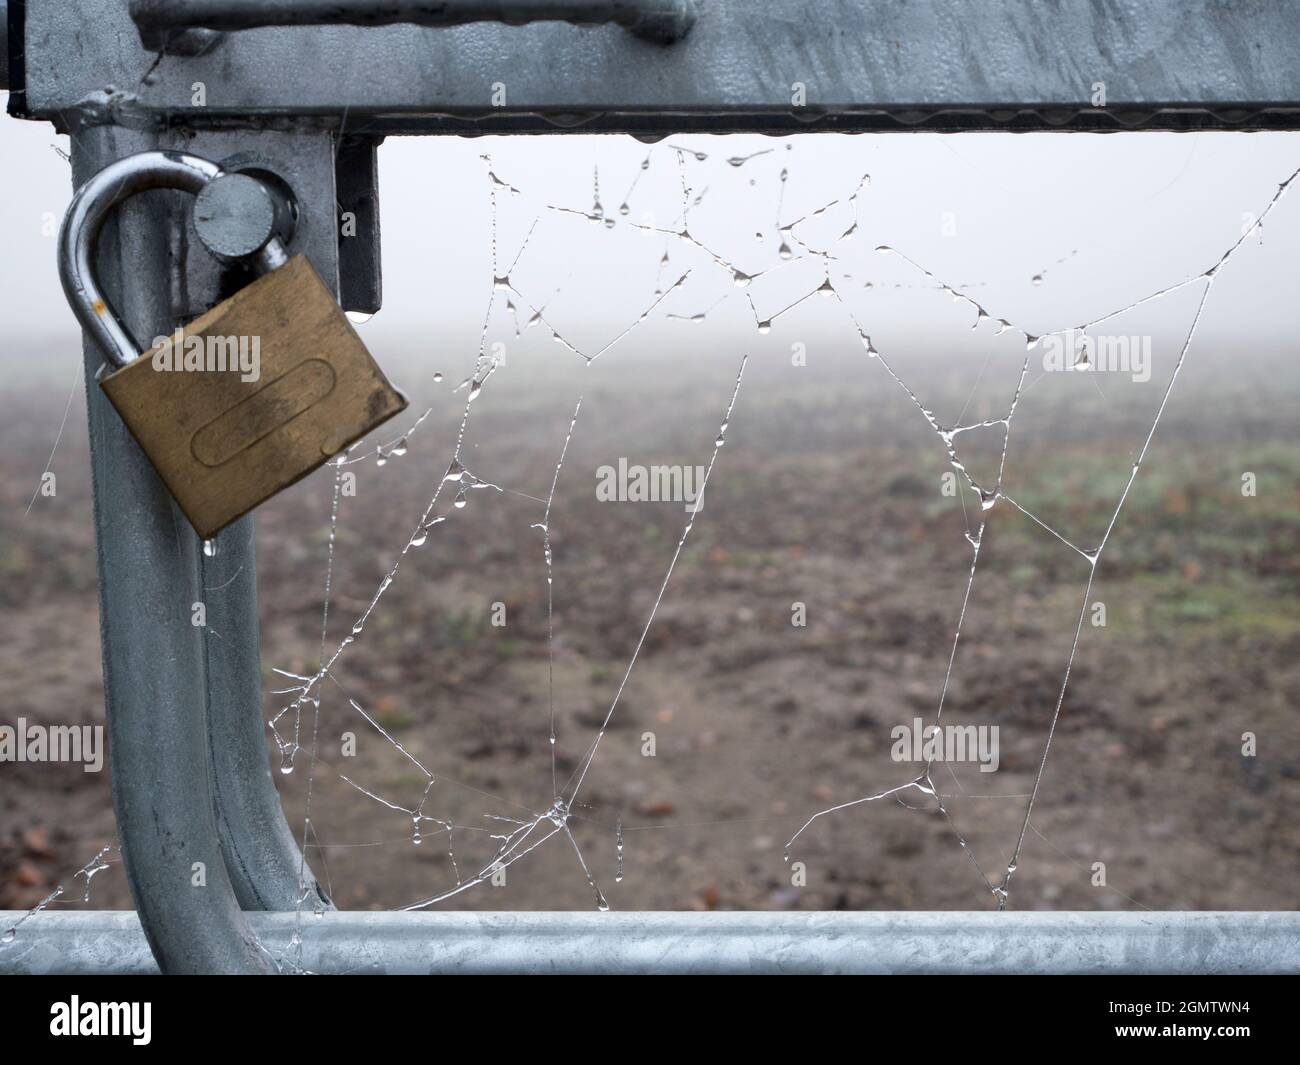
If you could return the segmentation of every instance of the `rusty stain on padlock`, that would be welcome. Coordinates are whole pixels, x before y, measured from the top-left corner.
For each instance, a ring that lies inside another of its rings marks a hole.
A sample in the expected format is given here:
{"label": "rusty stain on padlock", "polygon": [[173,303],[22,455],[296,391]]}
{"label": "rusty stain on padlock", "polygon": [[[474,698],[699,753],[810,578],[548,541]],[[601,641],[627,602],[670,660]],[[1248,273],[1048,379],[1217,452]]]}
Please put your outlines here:
{"label": "rusty stain on padlock", "polygon": [[287,258],[278,237],[272,236],[254,255],[262,276],[143,353],[109,309],[92,272],[95,243],[104,218],[117,203],[147,188],[174,188],[197,194],[224,172],[215,163],[183,152],[152,151],[125,158],[104,169],[76,192],[60,233],[60,275],[74,312],[117,369],[101,378],[101,386],[200,536],[209,537],[406,408],[406,400],[386,378],[305,256]]}

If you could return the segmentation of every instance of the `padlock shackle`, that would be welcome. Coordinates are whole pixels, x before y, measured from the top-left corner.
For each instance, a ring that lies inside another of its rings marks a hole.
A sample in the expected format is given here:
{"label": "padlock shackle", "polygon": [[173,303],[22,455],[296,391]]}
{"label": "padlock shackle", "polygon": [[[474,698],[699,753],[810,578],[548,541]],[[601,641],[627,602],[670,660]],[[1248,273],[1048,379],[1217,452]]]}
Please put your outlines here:
{"label": "padlock shackle", "polygon": [[[120,368],[137,358],[144,349],[133,339],[112,310],[96,280],[94,262],[99,236],[105,218],[115,206],[139,192],[159,188],[174,189],[197,195],[208,183],[225,172],[219,165],[203,157],[176,151],[152,150],[125,157],[105,167],[77,190],[63,219],[59,237],[59,274],[65,294],[83,329],[93,337],[111,363]],[[275,236],[256,255],[254,265],[263,272],[282,264],[286,259],[285,248]]]}
{"label": "padlock shackle", "polygon": [[206,183],[222,172],[220,166],[206,159],[185,153],[157,150],[131,155],[110,164],[81,186],[76,192],[65,215],[59,235],[59,274],[65,294],[83,329],[94,338],[110,362],[120,367],[135,359],[143,349],[132,338],[111,309],[97,281],[93,262],[103,222],[117,204],[142,191],[158,188],[176,189],[197,194]]}

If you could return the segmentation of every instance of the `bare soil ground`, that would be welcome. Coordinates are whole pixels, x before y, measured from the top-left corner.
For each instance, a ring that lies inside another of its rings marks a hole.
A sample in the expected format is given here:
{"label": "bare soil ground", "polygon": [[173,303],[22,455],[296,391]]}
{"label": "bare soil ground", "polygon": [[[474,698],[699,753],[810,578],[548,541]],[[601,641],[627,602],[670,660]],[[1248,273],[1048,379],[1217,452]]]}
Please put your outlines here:
{"label": "bare soil ground", "polygon": [[[1014,851],[1070,653],[1089,568],[1084,559],[1002,500],[991,510],[945,703],[945,721],[999,726],[1000,768],[935,766],[948,817],[915,790],[820,817],[789,852],[806,870],[806,886],[794,885],[784,846],[812,814],[909,781],[918,767],[891,759],[891,728],[934,715],[961,611],[979,505],[940,493],[945,455],[913,404],[861,354],[800,371],[760,352],[751,359],[714,479],[572,810],[572,836],[610,904],[619,909],[983,908],[995,903],[978,869],[996,884]],[[486,482],[455,509],[448,489],[436,510],[449,518],[407,555],[391,588],[322,689],[309,858],[341,907],[406,906],[448,890],[489,862],[509,818],[536,818],[555,797],[549,730],[554,706],[558,782],[580,772],[639,642],[687,517],[680,503],[598,503],[593,487],[601,463],[707,463],[739,357],[701,354],[697,373],[639,364],[490,383],[475,406],[464,465]],[[1087,603],[1105,602],[1106,626],[1085,625],[1011,892],[1013,908],[1293,908],[1300,885],[1300,725],[1298,718],[1300,459],[1295,448],[1295,366],[1247,365],[1219,351],[1190,364],[1101,561]],[[0,400],[0,681],[5,721],[103,721],[83,405],[78,398],[57,455],[58,493],[26,513],[66,392],[46,381]],[[1128,403],[1046,382],[1029,393],[1013,430],[1005,490],[1076,544],[1095,545],[1103,533],[1164,383]],[[328,647],[348,635],[444,474],[463,399],[412,360],[405,382],[436,408],[402,457],[357,463],[358,495],[341,500]],[[81,904],[83,881],[70,876],[114,837],[107,771],[0,765],[0,907],[31,907],[63,883],[66,903]],[[324,469],[258,514],[265,689],[280,686],[272,667],[310,673],[318,660],[332,472]],[[509,867],[504,886],[479,885],[440,905],[492,909],[587,908],[594,899],[575,850],[561,834]],[[585,396],[552,509],[554,639],[549,639],[546,572],[538,523],[577,396]],[[301,833],[309,763],[307,750],[279,781],[290,823]],[[95,878],[91,906],[131,905],[119,864]],[[932,373],[933,401],[961,405],[971,381]],[[352,698],[435,775],[428,780],[348,703]],[[441,820],[421,824],[352,787],[393,802]],[[1257,473],[1258,495],[1241,496],[1242,471]],[[1257,754],[1242,756],[1244,732],[1255,733]],[[791,625],[794,603],[805,605],[807,626]]]}

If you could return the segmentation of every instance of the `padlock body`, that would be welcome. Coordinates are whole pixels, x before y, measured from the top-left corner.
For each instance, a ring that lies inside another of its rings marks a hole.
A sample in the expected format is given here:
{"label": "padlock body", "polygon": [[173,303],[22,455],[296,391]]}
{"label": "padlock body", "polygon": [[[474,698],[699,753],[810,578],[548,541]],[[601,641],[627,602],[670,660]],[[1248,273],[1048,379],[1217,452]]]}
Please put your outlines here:
{"label": "padlock body", "polygon": [[199,535],[206,538],[313,470],[407,406],[405,398],[388,381],[307,259],[300,255],[259,278],[123,368],[102,379],[102,387]]}

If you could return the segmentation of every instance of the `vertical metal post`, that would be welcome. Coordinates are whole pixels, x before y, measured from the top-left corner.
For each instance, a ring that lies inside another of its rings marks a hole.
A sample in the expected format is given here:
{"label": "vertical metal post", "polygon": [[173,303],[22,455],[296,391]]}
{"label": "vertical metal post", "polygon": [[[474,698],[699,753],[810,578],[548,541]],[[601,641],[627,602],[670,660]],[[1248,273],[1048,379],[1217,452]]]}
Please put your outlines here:
{"label": "vertical metal post", "polygon": [[200,555],[201,592],[207,608],[209,636],[205,643],[208,742],[219,840],[236,896],[243,910],[315,910],[333,908],[304,863],[285,817],[272,776],[261,709],[259,633],[256,591],[254,520],[250,514],[223,530],[213,542],[213,553]]}
{"label": "vertical metal post", "polygon": [[[193,605],[203,600],[203,547],[96,382],[104,354],[87,338],[85,350],[103,662],[114,803],[124,864],[143,930],[163,972],[257,973],[275,970],[247,923],[226,868],[218,835],[209,766],[204,642],[220,638],[193,623]],[[160,197],[174,194],[153,192],[121,206],[100,241],[99,278],[125,325],[136,336],[150,337],[171,331],[174,212],[159,210]],[[109,124],[73,129],[73,181],[79,185],[115,158],[156,146],[154,135]]]}

